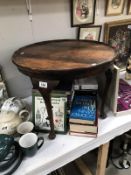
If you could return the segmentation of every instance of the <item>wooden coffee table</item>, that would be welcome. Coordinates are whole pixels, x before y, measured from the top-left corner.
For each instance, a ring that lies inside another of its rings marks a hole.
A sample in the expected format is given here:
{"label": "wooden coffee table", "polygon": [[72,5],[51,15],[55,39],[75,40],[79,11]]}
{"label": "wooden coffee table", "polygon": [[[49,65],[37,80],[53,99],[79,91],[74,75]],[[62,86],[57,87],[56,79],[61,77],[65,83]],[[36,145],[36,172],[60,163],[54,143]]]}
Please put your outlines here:
{"label": "wooden coffee table", "polygon": [[114,50],[106,44],[98,42],[81,40],[54,40],[50,41],[46,41],[34,44],[21,48],[15,52],[12,59],[13,63],[17,66],[20,71],[30,77],[34,88],[39,90],[45,101],[51,128],[49,135],[50,140],[55,138],[55,134],[53,120],[52,109],[50,97],[51,92],[59,83],[63,84],[67,82],[73,81],[74,79],[87,77],[99,75],[100,73],[105,72],[106,78],[106,84],[103,96],[104,97],[102,101],[101,109],[100,113],[102,118],[105,118],[104,109],[105,100],[108,89],[110,84],[111,78],[111,73],[110,69],[113,64],[116,57],[116,54]]}

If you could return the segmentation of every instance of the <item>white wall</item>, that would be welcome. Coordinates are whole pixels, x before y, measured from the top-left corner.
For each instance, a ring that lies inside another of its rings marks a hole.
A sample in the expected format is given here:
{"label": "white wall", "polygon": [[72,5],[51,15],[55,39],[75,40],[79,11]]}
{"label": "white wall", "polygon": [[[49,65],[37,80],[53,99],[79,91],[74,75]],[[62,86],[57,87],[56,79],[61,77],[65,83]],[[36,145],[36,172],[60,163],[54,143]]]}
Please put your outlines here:
{"label": "white wall", "polygon": [[[4,74],[8,87],[11,96],[16,96],[25,97],[31,94],[31,90],[32,86],[29,78],[20,73],[17,69],[15,65],[11,62],[11,58],[14,51],[21,47],[31,43],[47,40],[54,39],[76,38],[77,32],[77,28],[71,28],[70,21],[70,0],[31,0],[32,4],[33,20],[34,21],[30,22],[27,14],[25,0],[0,0],[0,64],[2,65]],[[122,15],[111,17],[104,17],[105,9],[105,0],[97,0],[97,4],[95,24],[101,24],[103,25],[105,21],[110,21],[114,20],[131,18],[131,15],[126,15],[126,7]],[[102,29],[101,42],[103,37],[103,31]]]}

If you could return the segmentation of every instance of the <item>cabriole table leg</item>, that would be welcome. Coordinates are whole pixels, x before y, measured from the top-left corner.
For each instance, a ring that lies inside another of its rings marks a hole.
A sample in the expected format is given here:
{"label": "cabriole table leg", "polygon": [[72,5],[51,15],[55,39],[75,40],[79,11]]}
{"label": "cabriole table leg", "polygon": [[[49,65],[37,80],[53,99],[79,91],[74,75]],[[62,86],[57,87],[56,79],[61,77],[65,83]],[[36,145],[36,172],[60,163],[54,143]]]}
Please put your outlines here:
{"label": "cabriole table leg", "polygon": [[105,104],[108,92],[111,82],[112,78],[112,73],[111,69],[108,69],[105,73],[106,78],[106,82],[103,95],[102,100],[102,102],[100,112],[100,117],[104,119],[105,117],[106,119],[106,115],[104,111]]}
{"label": "cabriole table leg", "polygon": [[[48,117],[50,124],[50,130],[48,138],[49,136],[49,139],[54,139],[56,136],[54,129],[53,115],[51,101],[51,91],[58,85],[59,81],[41,81],[37,79],[32,79],[33,88],[38,89],[42,96],[45,102],[45,103],[47,110]],[[45,82],[46,85],[44,85]],[[43,87],[42,86],[43,83]]]}

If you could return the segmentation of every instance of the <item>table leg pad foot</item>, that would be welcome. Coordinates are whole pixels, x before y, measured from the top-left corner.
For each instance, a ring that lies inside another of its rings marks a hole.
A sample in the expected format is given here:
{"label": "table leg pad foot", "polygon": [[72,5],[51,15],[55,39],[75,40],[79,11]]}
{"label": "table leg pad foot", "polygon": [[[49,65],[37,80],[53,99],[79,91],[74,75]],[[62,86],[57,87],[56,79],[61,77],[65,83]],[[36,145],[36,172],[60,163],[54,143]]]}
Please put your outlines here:
{"label": "table leg pad foot", "polygon": [[50,132],[48,136],[49,139],[51,140],[55,139],[56,135],[55,133]]}
{"label": "table leg pad foot", "polygon": [[107,117],[105,113],[101,114],[100,113],[100,118],[103,119],[105,119]]}

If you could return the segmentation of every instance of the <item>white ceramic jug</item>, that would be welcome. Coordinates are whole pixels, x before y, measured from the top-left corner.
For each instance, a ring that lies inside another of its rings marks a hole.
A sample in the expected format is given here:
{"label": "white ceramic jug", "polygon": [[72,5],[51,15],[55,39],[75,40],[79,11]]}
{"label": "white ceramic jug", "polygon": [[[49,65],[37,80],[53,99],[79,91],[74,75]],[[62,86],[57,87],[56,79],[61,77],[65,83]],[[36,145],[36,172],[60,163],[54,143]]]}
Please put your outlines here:
{"label": "white ceramic jug", "polygon": [[8,134],[10,135],[15,133],[16,131],[17,126],[22,122],[28,120],[29,118],[29,111],[24,107],[26,107],[22,100],[16,97],[12,97],[12,98],[7,99],[4,103],[1,108],[0,119],[0,134]]}

